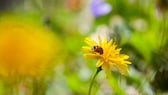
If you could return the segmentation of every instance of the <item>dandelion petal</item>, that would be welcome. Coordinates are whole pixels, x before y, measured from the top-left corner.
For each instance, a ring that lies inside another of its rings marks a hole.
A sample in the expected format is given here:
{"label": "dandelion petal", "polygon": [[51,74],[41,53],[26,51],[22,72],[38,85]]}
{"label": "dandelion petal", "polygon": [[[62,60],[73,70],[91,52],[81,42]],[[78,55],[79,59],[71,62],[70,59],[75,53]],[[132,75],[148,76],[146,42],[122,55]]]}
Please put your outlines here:
{"label": "dandelion petal", "polygon": [[103,65],[101,64],[105,63],[101,60],[98,60],[97,65],[96,63],[96,67],[99,67]]}

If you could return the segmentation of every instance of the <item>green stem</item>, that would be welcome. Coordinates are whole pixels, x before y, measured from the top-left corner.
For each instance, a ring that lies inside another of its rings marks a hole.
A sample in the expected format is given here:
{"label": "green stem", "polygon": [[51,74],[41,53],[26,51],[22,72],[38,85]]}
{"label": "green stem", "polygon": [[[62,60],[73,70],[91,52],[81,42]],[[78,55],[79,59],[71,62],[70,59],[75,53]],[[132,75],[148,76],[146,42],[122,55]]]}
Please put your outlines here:
{"label": "green stem", "polygon": [[167,39],[165,39],[166,25],[166,12],[164,10],[162,13],[162,27],[161,36],[161,40],[160,51],[162,51],[164,47],[164,43],[166,42],[163,42]]}
{"label": "green stem", "polygon": [[91,83],[89,87],[88,95],[91,95],[91,92],[93,85],[95,79],[98,74],[102,69],[100,66],[98,69],[97,67],[97,70],[92,79]]}
{"label": "green stem", "polygon": [[121,74],[119,74],[119,85],[121,88]]}

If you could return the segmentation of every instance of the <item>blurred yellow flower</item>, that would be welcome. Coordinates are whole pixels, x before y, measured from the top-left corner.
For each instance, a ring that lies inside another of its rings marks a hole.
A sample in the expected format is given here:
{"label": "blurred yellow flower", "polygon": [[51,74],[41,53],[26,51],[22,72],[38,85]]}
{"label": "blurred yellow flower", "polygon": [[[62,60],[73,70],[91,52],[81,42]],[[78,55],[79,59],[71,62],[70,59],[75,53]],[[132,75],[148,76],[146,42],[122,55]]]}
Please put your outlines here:
{"label": "blurred yellow flower", "polygon": [[15,77],[19,76],[32,77],[40,76],[46,73],[47,72],[47,68],[51,63],[55,57],[59,50],[59,41],[52,32],[39,26],[37,26],[30,24],[21,22],[21,21],[8,18],[1,20],[0,21],[0,76],[5,77]]}
{"label": "blurred yellow flower", "polygon": [[121,48],[115,48],[117,47],[113,41],[111,40],[110,39],[109,43],[105,37],[102,41],[100,38],[100,36],[98,36],[98,43],[93,40],[92,39],[87,37],[85,40],[85,42],[90,46],[84,46],[83,45],[82,50],[87,53],[83,55],[85,56],[83,57],[88,58],[98,59],[98,61],[96,65],[96,67],[100,67],[104,70],[105,70],[107,78],[110,74],[110,70],[111,68],[116,69],[122,74],[127,74],[128,72],[128,64],[130,64],[132,63],[126,60],[130,57],[129,56],[124,54],[120,54],[120,52]]}

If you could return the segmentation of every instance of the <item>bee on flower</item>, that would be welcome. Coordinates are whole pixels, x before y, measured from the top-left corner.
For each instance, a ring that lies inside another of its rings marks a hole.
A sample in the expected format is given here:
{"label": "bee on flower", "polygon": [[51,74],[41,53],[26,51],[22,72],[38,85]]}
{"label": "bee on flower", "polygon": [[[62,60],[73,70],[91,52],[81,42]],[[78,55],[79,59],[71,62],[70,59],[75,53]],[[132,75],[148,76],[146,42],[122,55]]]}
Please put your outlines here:
{"label": "bee on flower", "polygon": [[85,53],[84,56],[85,58],[98,59],[97,64],[96,62],[96,67],[99,68],[103,68],[101,69],[105,70],[107,78],[110,74],[111,70],[111,68],[118,70],[121,74],[127,74],[128,72],[128,64],[130,64],[132,63],[128,61],[129,56],[124,54],[120,54],[121,48],[117,48],[117,46],[112,40],[108,41],[106,40],[108,39],[104,38],[101,40],[100,36],[98,36],[98,42],[95,41],[90,38],[89,37],[85,38],[85,42],[90,46],[83,46],[82,49]]}

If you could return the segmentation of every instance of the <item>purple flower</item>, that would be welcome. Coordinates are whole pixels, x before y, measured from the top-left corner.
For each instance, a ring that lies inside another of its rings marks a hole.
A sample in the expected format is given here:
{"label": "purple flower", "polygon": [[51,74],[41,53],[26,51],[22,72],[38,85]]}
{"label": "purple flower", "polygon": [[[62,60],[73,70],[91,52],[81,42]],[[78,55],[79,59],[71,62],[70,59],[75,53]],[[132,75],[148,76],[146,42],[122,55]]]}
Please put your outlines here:
{"label": "purple flower", "polygon": [[109,4],[104,2],[104,0],[92,0],[90,6],[91,10],[91,14],[92,12],[93,16],[97,17],[100,16],[107,14],[112,10],[112,6]]}

